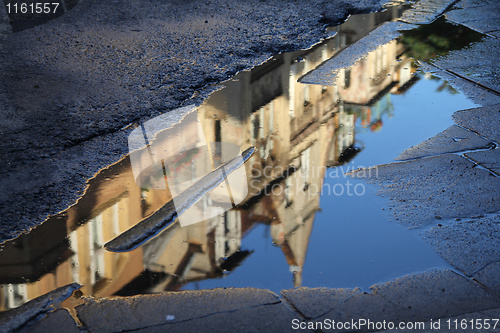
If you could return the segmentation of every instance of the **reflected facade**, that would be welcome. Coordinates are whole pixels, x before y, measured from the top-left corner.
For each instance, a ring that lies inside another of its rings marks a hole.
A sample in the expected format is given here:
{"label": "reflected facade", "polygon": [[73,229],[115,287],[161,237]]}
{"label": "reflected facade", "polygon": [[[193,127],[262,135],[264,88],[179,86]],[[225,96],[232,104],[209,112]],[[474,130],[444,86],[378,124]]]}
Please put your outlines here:
{"label": "reflected facade", "polygon": [[[335,29],[336,35],[309,50],[282,54],[251,70],[242,72],[226,83],[225,88],[214,93],[197,111],[207,142],[232,142],[244,149],[255,146],[257,151],[245,165],[248,185],[248,195],[237,207],[210,219],[184,227],[173,225],[139,248],[125,253],[111,253],[102,248],[104,244],[151,214],[173,198],[168,190],[137,187],[128,157],[102,171],[90,181],[86,193],[76,204],[25,235],[4,244],[0,257],[0,311],[13,308],[63,285],[75,282],[82,284],[82,294],[98,297],[181,290],[187,283],[221,277],[238,268],[253,251],[242,249],[242,241],[257,224],[266,224],[273,244],[280,247],[290,271],[294,286],[301,286],[303,269],[316,212],[320,209],[320,195],[326,170],[348,162],[359,150],[355,140],[355,125],[358,120],[364,128],[374,131],[381,129],[383,115],[390,115],[392,111],[390,96],[405,91],[415,80],[411,59],[405,56],[405,47],[396,40],[380,46],[349,68],[341,70],[334,86],[298,84],[298,79],[385,21],[395,19],[402,13],[400,9],[394,8],[389,11],[356,17]],[[192,168],[192,163],[179,163],[179,168]],[[166,137],[164,145],[173,145]],[[194,170],[203,174],[207,170]]]}

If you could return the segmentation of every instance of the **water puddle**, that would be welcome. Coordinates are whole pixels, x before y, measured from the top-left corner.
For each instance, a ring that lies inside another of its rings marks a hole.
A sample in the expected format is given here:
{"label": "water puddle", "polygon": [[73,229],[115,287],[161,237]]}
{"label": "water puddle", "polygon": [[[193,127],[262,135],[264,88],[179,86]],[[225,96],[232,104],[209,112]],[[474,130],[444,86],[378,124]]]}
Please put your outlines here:
{"label": "water puddle", "polygon": [[[345,171],[392,162],[405,149],[411,147],[452,125],[451,115],[455,111],[477,106],[443,80],[418,71],[411,56],[427,61],[451,49],[460,48],[481,37],[466,30],[438,20],[440,36],[420,38],[419,33],[429,36],[426,27],[404,33],[402,37],[379,46],[351,67],[340,70],[336,85],[328,86],[298,83],[297,79],[310,72],[344,48],[358,40],[383,22],[397,19],[403,8],[395,7],[381,13],[353,16],[345,23],[332,29],[337,35],[307,50],[277,55],[262,65],[238,74],[196,110],[208,142],[232,142],[242,148],[255,147],[255,152],[244,165],[249,192],[238,206],[210,219],[180,227],[178,223],[130,252],[108,252],[103,245],[151,215],[174,197],[169,189],[138,187],[129,156],[102,171],[90,181],[88,189],[76,205],[52,217],[38,228],[4,244],[0,253],[0,308],[3,311],[72,282],[81,283],[83,295],[112,296],[217,287],[260,287],[276,291],[305,285],[307,287],[367,287],[409,273],[448,265],[409,230],[389,221],[383,209],[387,206],[383,198],[376,196],[376,188],[361,181],[344,176]],[[181,156],[171,165],[166,167],[181,173],[198,172],[190,159],[199,152]],[[155,141],[155,146],[174,144],[170,141]],[[460,28],[468,33],[449,32]]]}

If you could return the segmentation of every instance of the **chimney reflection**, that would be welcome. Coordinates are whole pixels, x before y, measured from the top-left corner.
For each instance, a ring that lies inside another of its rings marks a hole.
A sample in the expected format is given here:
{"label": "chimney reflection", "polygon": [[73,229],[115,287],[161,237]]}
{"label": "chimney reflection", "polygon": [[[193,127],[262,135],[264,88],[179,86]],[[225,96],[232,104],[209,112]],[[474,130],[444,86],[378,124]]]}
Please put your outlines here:
{"label": "chimney reflection", "polygon": [[361,25],[354,19],[339,27],[337,35],[309,50],[281,54],[250,71],[241,72],[225,84],[226,88],[216,92],[197,111],[207,142],[231,142],[243,147],[254,146],[257,150],[245,165],[248,184],[248,194],[241,204],[221,215],[184,227],[174,224],[142,246],[130,252],[116,253],[105,251],[103,245],[161,207],[173,198],[167,189],[144,189],[136,185],[128,157],[104,170],[91,180],[85,194],[76,204],[57,216],[51,218],[33,231],[5,244],[0,256],[0,310],[12,308],[63,285],[73,282],[83,284],[83,294],[97,296],[124,295],[179,290],[188,283],[223,276],[240,266],[253,253],[242,249],[242,240],[256,224],[268,224],[272,242],[281,248],[295,286],[300,286],[315,214],[319,209],[320,194],[326,169],[348,162],[359,150],[355,145],[354,125],[358,117],[363,126],[376,131],[382,124],[382,115],[392,113],[390,93],[398,93],[412,84],[414,69],[405,55],[403,46],[396,41],[381,46],[351,67],[341,71],[334,86],[309,85],[298,83],[298,79],[331,57],[343,47],[363,36],[383,21],[395,19],[400,13],[397,9],[371,16],[375,20],[364,20]]}

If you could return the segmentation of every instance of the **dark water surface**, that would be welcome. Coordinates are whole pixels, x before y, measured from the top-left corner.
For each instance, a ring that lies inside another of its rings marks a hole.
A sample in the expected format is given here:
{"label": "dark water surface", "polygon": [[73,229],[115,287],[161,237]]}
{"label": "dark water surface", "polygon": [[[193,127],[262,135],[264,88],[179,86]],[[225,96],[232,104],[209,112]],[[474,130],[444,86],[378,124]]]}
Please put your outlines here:
{"label": "dark water surface", "polygon": [[[350,170],[391,162],[404,150],[438,133],[452,124],[451,113],[477,106],[444,81],[419,71],[409,54],[426,61],[477,40],[478,36],[456,31],[456,27],[439,20],[432,31],[447,32],[437,45],[426,44],[419,34],[429,34],[424,28],[419,28],[370,52],[354,65],[341,71],[334,86],[298,84],[298,79],[385,21],[397,19],[403,9],[395,7],[385,12],[354,16],[345,23],[332,29],[338,34],[308,50],[278,55],[261,66],[238,74],[196,110],[207,141],[233,143],[244,149],[254,145],[256,152],[245,165],[249,193],[237,207],[202,222],[169,228],[133,251],[118,253],[106,251],[104,244],[156,211],[173,197],[168,190],[137,186],[129,157],[103,170],[91,181],[85,194],[76,204],[27,234],[6,243],[0,253],[0,309],[7,310],[71,282],[81,283],[83,295],[106,296],[221,287],[256,287],[274,290],[297,287],[360,287],[366,289],[375,283],[447,264],[411,231],[390,221],[383,208],[387,207],[386,199],[376,196],[376,187],[343,175]],[[189,158],[183,155],[166,167],[178,173],[199,171]],[[169,147],[176,144],[169,137],[155,140],[155,145]],[[464,37],[459,43],[445,43]]]}

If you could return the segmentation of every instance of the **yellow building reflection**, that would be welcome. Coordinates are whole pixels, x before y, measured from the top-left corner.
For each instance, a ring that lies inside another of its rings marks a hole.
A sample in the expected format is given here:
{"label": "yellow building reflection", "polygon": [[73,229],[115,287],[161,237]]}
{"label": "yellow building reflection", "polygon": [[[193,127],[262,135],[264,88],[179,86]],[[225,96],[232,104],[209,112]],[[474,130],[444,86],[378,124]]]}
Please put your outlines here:
{"label": "yellow building reflection", "polygon": [[[255,146],[257,151],[245,165],[249,190],[247,197],[238,207],[216,217],[185,227],[173,225],[141,247],[126,253],[107,252],[103,247],[106,242],[133,226],[172,199],[168,189],[144,189],[136,185],[128,157],[102,171],[90,181],[86,193],[76,204],[29,233],[5,244],[0,256],[0,310],[12,308],[63,285],[73,282],[81,283],[84,295],[105,296],[180,290],[186,283],[218,277],[240,265],[251,252],[241,250],[241,241],[256,224],[268,224],[272,242],[280,247],[288,265],[295,286],[300,286],[310,237],[326,169],[347,162],[354,146],[354,124],[359,117],[364,125],[373,129],[381,125],[381,115],[391,111],[389,93],[397,93],[411,83],[413,69],[401,45],[396,41],[382,45],[350,68],[342,70],[334,86],[307,85],[296,82],[299,78],[314,69],[348,44],[369,32],[381,22],[365,20],[362,25],[351,21],[337,29],[338,34],[309,50],[283,54],[250,71],[241,72],[225,84],[226,88],[216,92],[197,110],[207,142],[232,142],[243,148]],[[379,15],[379,20],[391,20],[400,13],[388,11]],[[162,138],[166,146],[174,144],[167,138]],[[182,167],[192,168],[189,163]]]}

